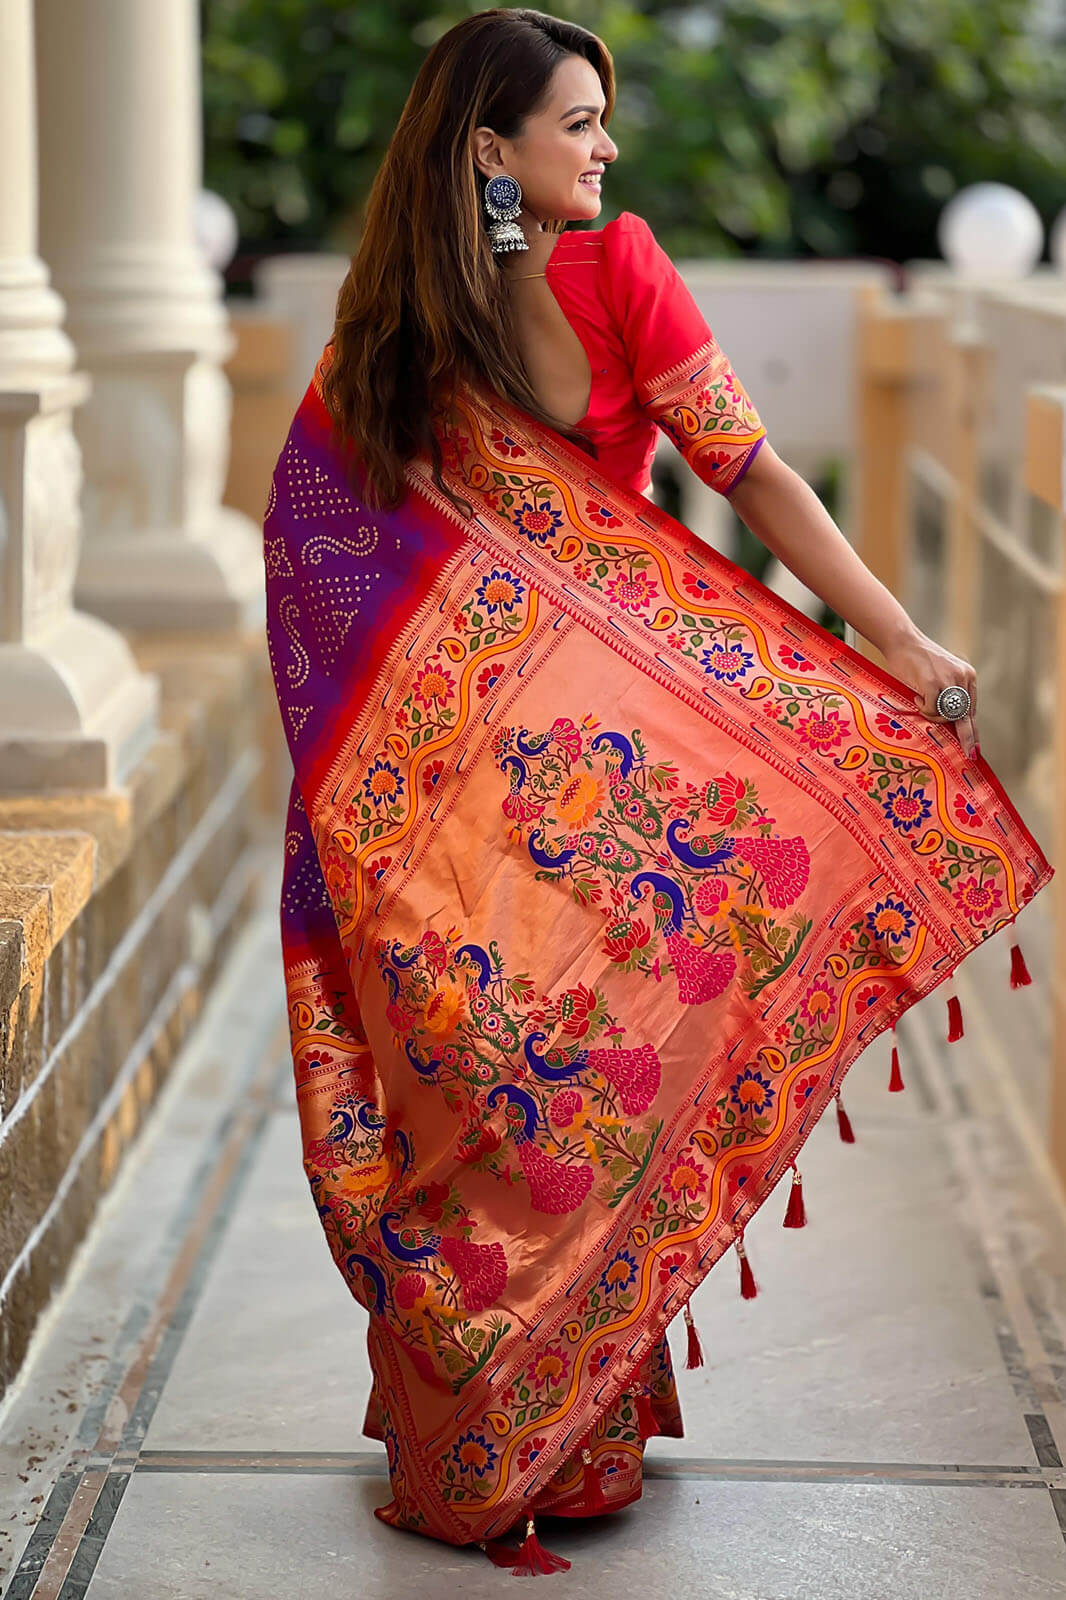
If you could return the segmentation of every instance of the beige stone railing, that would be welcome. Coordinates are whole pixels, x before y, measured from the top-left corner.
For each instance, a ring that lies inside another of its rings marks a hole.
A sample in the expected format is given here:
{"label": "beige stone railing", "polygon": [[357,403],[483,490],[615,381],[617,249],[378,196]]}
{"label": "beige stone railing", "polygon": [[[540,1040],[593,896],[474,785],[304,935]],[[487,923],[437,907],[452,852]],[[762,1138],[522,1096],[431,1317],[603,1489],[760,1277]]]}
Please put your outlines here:
{"label": "beige stone railing", "polygon": [[1066,445],[1066,296],[1045,278],[1007,288],[981,287],[918,277],[915,288],[902,296],[867,295],[858,352],[862,439],[855,539],[864,560],[900,598],[920,626],[978,670],[978,734],[985,754],[1059,874],[1016,925],[1039,986],[1025,991],[1026,1003],[1045,1006],[1044,1025],[1022,1051],[1011,1038],[1010,1006],[996,1006],[1002,1038],[990,1042],[1005,1065],[1003,1089],[1049,1156],[1060,1184],[1066,1185],[1066,875],[1060,871],[1066,845],[1066,533],[1063,462]]}

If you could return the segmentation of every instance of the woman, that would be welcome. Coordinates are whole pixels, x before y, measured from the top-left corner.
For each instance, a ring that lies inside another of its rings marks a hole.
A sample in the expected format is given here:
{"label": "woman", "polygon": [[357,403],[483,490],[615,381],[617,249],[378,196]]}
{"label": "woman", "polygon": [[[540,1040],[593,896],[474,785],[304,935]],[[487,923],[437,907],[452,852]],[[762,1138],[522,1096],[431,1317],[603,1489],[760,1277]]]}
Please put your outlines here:
{"label": "woman", "polygon": [[[368,201],[363,241],[339,296],[336,325],[279,458],[264,527],[272,662],[295,769],[285,846],[284,949],[305,1167],[334,1259],[369,1318],[368,1435],[386,1442],[392,1494],[379,1518],[455,1545],[477,1543],[519,1573],[569,1566],[538,1543],[533,1513],[588,1516],[638,1499],[645,1440],[683,1432],[665,1329],[716,1261],[735,1245],[743,1294],[756,1292],[743,1230],[785,1174],[792,1174],[786,1225],[804,1221],[796,1155],[831,1100],[848,1138],[839,1085],[855,1056],[1048,882],[1052,870],[976,747],[974,668],[927,638],[857,558],[810,488],[774,453],[755,409],[680,278],[642,220],[627,211],[598,231],[562,231],[595,218],[616,148],[606,131],[615,93],[610,53],[592,33],[532,10],[488,10],[453,27],[428,53]],[[885,654],[882,671],[698,540],[644,495],[658,427],[782,559]],[[689,1365],[702,1359],[689,1318]]]}

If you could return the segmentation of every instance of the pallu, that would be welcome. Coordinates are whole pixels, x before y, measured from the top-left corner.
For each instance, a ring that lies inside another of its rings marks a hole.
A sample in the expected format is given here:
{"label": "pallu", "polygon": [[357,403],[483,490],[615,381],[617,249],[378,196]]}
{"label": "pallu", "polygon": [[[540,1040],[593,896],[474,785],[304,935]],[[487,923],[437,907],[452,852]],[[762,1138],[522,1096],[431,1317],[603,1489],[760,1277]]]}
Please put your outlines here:
{"label": "pallu", "polygon": [[408,463],[406,499],[393,511],[370,510],[331,443],[321,386],[327,345],[277,461],[264,523],[269,645],[294,774],[284,842],[283,951],[304,1167],[330,1251],[354,1298],[365,1308],[372,1375],[363,1432],[385,1443],[392,1498],[375,1512],[385,1522],[456,1545],[481,1542],[498,1560],[500,1537],[538,1512],[575,1516],[616,1509],[640,1497],[645,1440],[683,1432],[666,1329],[713,1266],[733,1248],[744,1294],[756,1292],[744,1229],[789,1174],[788,1225],[803,1222],[797,1156],[825,1109],[835,1102],[852,1061],[1048,883],[1053,870],[984,757],[965,758],[955,729],[916,710],[910,688],[817,624],[639,493],[602,475],[591,456],[501,398],[461,384],[440,424],[445,482],[471,504],[468,518],[434,485],[428,459]]}

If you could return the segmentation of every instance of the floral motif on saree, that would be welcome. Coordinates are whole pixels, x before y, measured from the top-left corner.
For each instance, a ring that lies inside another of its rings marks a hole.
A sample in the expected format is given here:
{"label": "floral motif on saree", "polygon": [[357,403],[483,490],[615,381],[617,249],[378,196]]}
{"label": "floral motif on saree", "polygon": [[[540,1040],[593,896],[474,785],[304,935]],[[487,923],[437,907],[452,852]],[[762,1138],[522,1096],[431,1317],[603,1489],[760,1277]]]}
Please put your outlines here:
{"label": "floral motif on saree", "polygon": [[[433,485],[427,461],[410,463],[408,499],[394,512],[373,512],[356,497],[330,449],[318,367],[278,462],[264,524],[270,653],[295,771],[286,830],[281,929],[305,1167],[327,1242],[353,1296],[366,1308],[373,1383],[364,1430],[385,1443],[392,1495],[380,1518],[454,1544],[494,1539],[535,1509],[578,1515],[638,1498],[645,1439],[682,1428],[665,1328],[775,1190],[859,1054],[1049,882],[1053,870],[984,758],[964,760],[955,730],[911,709],[907,687],[825,631],[638,493],[599,474],[593,460],[506,403],[464,390],[442,428],[447,479],[474,507],[466,522]],[[732,481],[765,431],[720,353],[702,350],[639,388],[655,415],[718,485]]]}

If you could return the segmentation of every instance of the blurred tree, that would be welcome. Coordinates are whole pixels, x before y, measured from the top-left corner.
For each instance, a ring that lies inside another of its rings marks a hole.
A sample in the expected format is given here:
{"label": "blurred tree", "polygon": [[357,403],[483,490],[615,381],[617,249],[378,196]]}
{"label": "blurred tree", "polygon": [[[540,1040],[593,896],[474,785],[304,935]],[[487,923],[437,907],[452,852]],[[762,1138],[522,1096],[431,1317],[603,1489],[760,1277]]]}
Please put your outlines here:
{"label": "blurred tree", "polygon": [[[1031,0],[709,0],[702,5],[650,0],[559,0],[553,9],[599,32],[614,54],[620,92],[611,131],[621,149],[601,221],[625,208],[644,214],[673,255],[863,255],[897,259],[936,255],[935,223],[943,203],[957,187],[989,177],[1017,185],[1049,221],[1062,204],[1062,173],[1066,166],[1066,50],[1052,20],[1037,24]],[[480,7],[439,0],[202,0],[206,182],[235,206],[246,248],[325,245],[347,252],[355,248],[360,208],[425,50],[442,31]]]}

